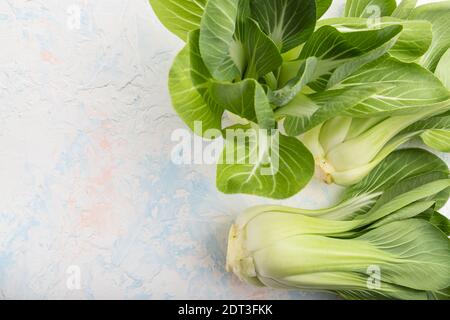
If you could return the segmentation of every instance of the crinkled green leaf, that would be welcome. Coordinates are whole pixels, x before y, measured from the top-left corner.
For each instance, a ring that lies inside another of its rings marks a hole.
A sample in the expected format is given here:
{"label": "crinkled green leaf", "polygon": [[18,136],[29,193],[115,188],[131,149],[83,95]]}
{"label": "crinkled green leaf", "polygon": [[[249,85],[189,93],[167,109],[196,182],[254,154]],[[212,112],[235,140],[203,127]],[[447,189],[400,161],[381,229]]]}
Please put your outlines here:
{"label": "crinkled green leaf", "polygon": [[272,40],[262,32],[260,28],[255,21],[251,19],[247,19],[243,25],[243,35],[240,36],[240,40],[245,52],[245,58],[246,64],[245,77],[257,79],[262,76],[278,68],[282,63],[282,58],[276,46]]}
{"label": "crinkled green leaf", "polygon": [[363,66],[382,57],[389,49],[392,45],[392,43],[388,43],[378,48],[342,64],[334,70],[328,80],[326,85],[326,89],[333,88],[337,84],[355,72]]}
{"label": "crinkled green leaf", "polygon": [[314,30],[316,19],[316,4],[315,0],[250,0],[252,16],[258,23],[262,29],[274,42],[282,52],[286,52],[296,47],[305,41]]}
{"label": "crinkled green leaf", "polygon": [[[400,286],[396,286],[391,284],[385,284],[384,287],[387,292],[380,292],[380,290],[337,290],[336,293],[343,298],[347,300],[412,300],[416,301],[421,300],[428,300],[429,298],[427,291],[421,291],[408,288]],[[367,276],[365,276],[366,280],[367,282]]]}
{"label": "crinkled green leaf", "polygon": [[377,227],[391,223],[395,221],[400,221],[408,219],[417,217],[421,214],[434,206],[435,202],[433,201],[417,201],[405,206],[394,212],[388,215],[369,226],[370,229],[378,228]]}
{"label": "crinkled green leaf", "polygon": [[163,25],[170,31],[185,41],[187,41],[189,32],[194,30],[199,29],[201,20],[207,0],[150,0],[153,9]]}
{"label": "crinkled green leaf", "polygon": [[450,237],[450,220],[446,217],[438,212],[437,212],[433,210],[428,210],[426,211],[425,211],[419,215],[417,217],[425,220],[429,222],[433,225],[439,229],[445,234]]}
{"label": "crinkled green leaf", "polygon": [[365,52],[372,50],[386,43],[402,31],[402,25],[393,25],[373,30],[368,29],[364,30],[354,30],[351,32],[342,32],[331,26],[324,26],[318,29],[304,46],[300,54],[300,58],[305,58],[313,56],[326,60],[342,60],[360,55]]}
{"label": "crinkled green leaf", "polygon": [[427,151],[420,149],[404,149],[395,152],[390,155],[364,178],[358,183],[348,188],[345,192],[343,199],[346,200],[368,193],[376,193],[389,188],[399,182],[412,177],[419,176],[427,172],[442,172],[448,174],[448,168],[445,162],[435,155]]}
{"label": "crinkled green leaf", "polygon": [[310,120],[316,113],[319,110],[320,106],[312,100],[306,95],[299,93],[294,98],[289,104],[283,107],[278,109],[275,114],[277,118],[283,118],[284,120],[283,126],[287,134],[291,136],[297,136],[299,132],[301,132],[303,128],[307,126]]}
{"label": "crinkled green leaf", "polygon": [[[430,147],[438,151],[445,152],[450,152],[450,116],[448,112],[443,114],[432,117],[418,121],[401,132],[399,136],[411,134],[420,135],[424,143]],[[446,109],[450,108],[450,100]]]}
{"label": "crinkled green leaf", "polygon": [[441,58],[439,62],[435,71],[435,74],[441,81],[446,87],[446,88],[450,90],[450,47],[446,52]]}
{"label": "crinkled green leaf", "polygon": [[235,114],[250,121],[256,122],[255,103],[255,87],[258,85],[256,81],[252,79],[248,79],[235,83],[227,82],[211,81],[209,90],[212,97],[216,103]]}
{"label": "crinkled green leaf", "polygon": [[[211,101],[209,94],[205,90],[210,75],[207,70],[198,54],[198,32],[192,32],[190,41],[175,59],[169,75],[169,88],[174,108],[182,120],[193,130],[195,121],[201,121],[203,130],[212,129],[221,129],[221,124],[223,109],[215,103]],[[203,133],[196,132],[198,135]]]}
{"label": "crinkled green leaf", "polygon": [[[446,235],[438,230],[432,225],[420,219],[411,219],[406,221],[394,222],[389,224],[375,229],[359,237],[357,240],[366,241],[383,251],[388,255],[384,258],[389,262],[380,264],[383,281],[394,284],[418,290],[426,290],[433,291],[443,289],[450,285],[450,243]],[[408,265],[406,273],[403,265],[394,261],[404,260]]]}
{"label": "crinkled green leaf", "polygon": [[245,6],[246,2],[235,0],[210,0],[206,6],[205,13],[202,20],[200,36],[200,50],[205,63],[215,79],[219,80],[230,81],[241,77],[258,79],[258,77],[274,70],[281,65],[282,59],[277,47],[273,41],[261,30],[259,25],[247,15],[251,14]]}
{"label": "crinkled green leaf", "polygon": [[426,130],[421,136],[422,139],[425,144],[434,149],[443,152],[450,152],[450,129],[445,130],[441,129],[433,129],[431,130]]}
{"label": "crinkled green leaf", "polygon": [[297,76],[291,80],[282,88],[274,91],[270,90],[269,93],[269,101],[277,106],[284,106],[294,99],[308,83],[314,80],[315,75],[318,62],[317,58],[313,57],[308,57],[304,62]]}
{"label": "crinkled green leaf", "polygon": [[386,17],[387,18],[382,19],[382,25],[387,24],[395,25],[396,24],[401,25],[403,29],[398,39],[393,47],[389,51],[391,56],[405,62],[414,62],[425,54],[429,48],[432,42],[432,25],[426,21],[416,21],[398,20]]}
{"label": "crinkled green leaf", "polygon": [[[241,130],[241,137],[247,134],[247,138],[240,143],[228,135],[225,144],[225,148],[221,157],[221,162],[217,168],[217,186],[219,190],[227,194],[242,193],[277,199],[289,198],[297,193],[309,182],[314,172],[314,160],[311,154],[298,139],[275,134],[267,137],[270,146],[275,146],[271,149],[258,138],[258,132],[254,130],[245,131],[252,128],[248,126],[236,126],[231,128],[237,135],[236,130]],[[228,162],[227,159],[234,159]]]}
{"label": "crinkled green leaf", "polygon": [[[450,115],[447,111],[446,113],[437,115],[433,117],[427,118],[416,122],[402,131],[400,134],[416,133],[420,134],[429,129],[445,129],[450,130]],[[450,101],[449,104],[450,106]]]}
{"label": "crinkled green leaf", "polygon": [[[365,30],[349,32],[341,32],[331,26],[323,26],[317,30],[305,44],[300,54],[299,59],[306,59],[309,57],[315,57],[318,59],[315,73],[313,78],[316,80],[311,86],[316,90],[323,90],[327,85],[328,80],[335,69],[343,64],[354,60],[363,56],[367,57],[367,53],[374,51],[385,45],[397,35],[401,32],[403,26],[395,25],[373,30]],[[373,57],[373,60],[381,55],[379,54]],[[382,53],[388,51],[387,46]]]}
{"label": "crinkled green leaf", "polygon": [[374,19],[382,17],[391,15],[394,11],[396,9],[397,5],[395,0],[347,0],[346,3],[344,16],[349,17],[355,17],[374,18]]}
{"label": "crinkled green leaf", "polygon": [[316,0],[316,15],[317,19],[319,19],[327,12],[330,7],[332,3],[332,0]]}
{"label": "crinkled green leaf", "polygon": [[340,83],[336,88],[352,86],[369,85],[377,86],[382,85],[391,87],[350,109],[345,114],[358,117],[388,115],[398,115],[416,112],[426,107],[437,104],[445,104],[450,97],[449,92],[435,76],[427,70],[416,64],[404,63],[392,58],[383,58],[366,65]]}
{"label": "crinkled green leaf", "polygon": [[408,19],[411,15],[415,8],[417,4],[417,0],[402,0],[401,2],[396,9],[392,12],[392,17],[403,19]]}
{"label": "crinkled green leaf", "polygon": [[389,47],[389,53],[396,58],[406,62],[412,62],[423,56],[429,48],[432,42],[432,26],[430,22],[417,20],[405,20],[392,17],[383,17],[377,20],[373,21],[363,18],[354,18],[348,17],[346,18],[334,18],[323,20],[318,23],[320,25],[324,24],[333,26],[339,31],[345,33],[349,33],[357,31],[371,30],[375,30],[389,26],[401,26],[402,29],[399,35]]}
{"label": "crinkled green leaf", "polygon": [[410,17],[411,20],[427,20],[432,24],[433,36],[433,40],[429,49],[419,62],[428,69],[434,71],[441,58],[450,47],[450,33],[447,31],[450,30],[450,1],[441,1],[441,2],[425,4],[416,8]]}
{"label": "crinkled green leaf", "polygon": [[257,123],[264,129],[269,129],[274,128],[275,124],[274,113],[264,90],[258,82],[252,79],[248,79],[235,83],[211,81],[209,91],[211,96],[215,102],[224,108],[241,117]]}
{"label": "crinkled green leaf", "polygon": [[[328,90],[323,92],[312,94],[307,96],[310,102],[306,104],[302,101],[294,100],[284,107],[277,110],[276,115],[281,117],[285,117],[284,126],[287,134],[293,136],[297,136],[311,129],[329,119],[335,116],[341,115],[344,111],[366,100],[370,97],[381,91],[384,87],[366,86],[355,86],[355,87],[333,90]],[[306,113],[306,110],[314,111]],[[312,109],[311,106],[317,106]]]}
{"label": "crinkled green leaf", "polygon": [[269,102],[267,95],[262,86],[257,83],[255,87],[254,106],[258,125],[263,129],[275,129],[275,118],[273,109]]}
{"label": "crinkled green leaf", "polygon": [[450,285],[449,287],[441,290],[436,291],[428,292],[429,298],[427,299],[432,300],[450,300]]}
{"label": "crinkled green leaf", "polygon": [[234,36],[236,28],[238,12],[238,6],[239,0],[208,0],[201,22],[200,33],[200,52],[205,64],[214,78],[220,80],[231,80],[241,75],[240,72],[232,57],[234,48]]}
{"label": "crinkled green leaf", "polygon": [[[427,206],[423,207],[423,211],[433,206],[435,202],[434,197],[439,196],[442,191],[447,190],[450,186],[450,181],[448,178],[448,173],[433,171],[405,179],[389,188],[384,190],[383,194],[367,214],[361,218],[364,224],[368,224],[383,218],[409,206],[417,202],[425,202]],[[420,211],[415,213],[416,215],[420,213]]]}
{"label": "crinkled green leaf", "polygon": [[191,79],[198,92],[205,98],[207,94],[209,81],[211,80],[211,75],[209,71],[205,65],[200,53],[199,44],[199,29],[194,31],[190,32],[188,41],[189,57],[189,63]]}

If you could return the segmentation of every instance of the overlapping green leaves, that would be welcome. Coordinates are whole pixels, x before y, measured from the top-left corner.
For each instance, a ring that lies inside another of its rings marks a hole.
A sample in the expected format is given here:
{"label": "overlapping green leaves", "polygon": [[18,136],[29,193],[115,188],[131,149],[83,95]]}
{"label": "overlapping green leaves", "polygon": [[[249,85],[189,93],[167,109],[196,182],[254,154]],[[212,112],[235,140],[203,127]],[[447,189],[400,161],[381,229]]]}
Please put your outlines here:
{"label": "overlapping green leaves", "polygon": [[439,62],[435,71],[436,76],[440,79],[443,84],[450,90],[450,72],[449,74],[450,66],[450,47],[446,52],[441,58]]}
{"label": "overlapping green leaves", "polygon": [[273,110],[268,100],[266,93],[260,84],[256,81],[252,79],[247,79],[238,83],[216,82],[212,82],[209,91],[215,102],[224,108],[241,117],[259,124],[260,127],[264,129],[275,129],[275,120]]}
{"label": "overlapping green leaves", "polygon": [[406,20],[393,17],[382,17],[382,18],[372,21],[362,18],[335,18],[324,20],[323,19],[322,24],[330,25],[342,32],[351,32],[369,30],[377,30],[391,26],[400,26],[402,29],[397,40],[393,43],[392,48],[389,48],[389,53],[394,57],[406,62],[413,62],[425,54],[431,45],[432,39],[432,26],[430,22],[423,20]]}
{"label": "overlapping green leaves", "polygon": [[425,144],[430,147],[438,151],[445,152],[450,152],[450,129],[446,130],[440,129],[431,129],[433,130],[428,130],[424,132],[421,136],[422,139]]}
{"label": "overlapping green leaves", "polygon": [[242,193],[268,197],[275,199],[283,199],[294,195],[308,183],[314,172],[314,160],[309,152],[298,139],[281,135],[275,132],[258,131],[252,130],[251,126],[234,126],[227,136],[224,150],[221,157],[221,161],[217,169],[217,186],[220,191],[227,193]]}
{"label": "overlapping green leaves", "polygon": [[392,17],[403,19],[407,19],[410,17],[414,10],[417,4],[417,0],[402,0],[400,4],[397,7],[392,13]]}
{"label": "overlapping green leaves", "polygon": [[347,0],[344,13],[346,17],[358,17],[371,18],[369,17],[378,18],[384,16],[388,16],[393,13],[397,6],[396,1],[394,0]]}
{"label": "overlapping green leaves", "polygon": [[411,20],[424,20],[428,21],[432,24],[433,36],[433,40],[429,49],[421,59],[420,63],[429,70],[434,71],[441,58],[450,46],[450,34],[448,31],[450,28],[450,1],[443,1],[441,2],[426,4],[415,8],[409,18]]}
{"label": "overlapping green leaves", "polygon": [[206,6],[204,14],[202,18],[200,30],[200,51],[205,64],[210,71],[213,77],[219,80],[232,80],[240,75],[240,71],[233,60],[232,56],[236,46],[234,37],[235,33],[238,14],[238,10],[239,0],[209,0]]}
{"label": "overlapping green leaves", "polygon": [[426,151],[418,149],[407,149],[393,153],[389,156],[380,164],[366,177],[362,181],[347,189],[343,197],[343,201],[345,201],[362,195],[378,193],[387,189],[404,180],[423,175],[424,173],[435,172],[441,172],[448,175],[448,168],[444,161],[440,159],[436,156]]}
{"label": "overlapping green leaves", "polygon": [[[414,137],[421,137],[425,144],[439,151],[448,151],[448,120],[444,114],[450,109],[450,98],[448,70],[450,58],[447,25],[450,20],[448,1],[416,7],[416,0],[404,0],[397,6],[394,0],[348,0],[344,17],[319,20],[331,4],[331,0],[172,0],[166,2],[151,0],[156,13],[166,27],[188,43],[176,58],[170,73],[169,88],[175,110],[190,128],[194,129],[194,122],[201,121],[203,129],[223,129],[223,116],[229,114],[232,120],[237,116],[253,130],[282,130],[279,142],[291,144],[303,133],[308,150],[300,143],[296,151],[282,153],[292,161],[286,168],[297,168],[308,180],[314,171],[311,163],[312,153],[319,167],[325,170],[327,179],[346,184],[357,182],[400,145]],[[240,187],[241,180],[232,175],[220,174],[220,190],[229,193],[247,193],[279,198],[288,197],[301,190],[305,183],[277,183],[276,192],[269,188],[273,181],[266,177],[251,178]],[[234,163],[227,163],[219,166],[220,171],[244,173],[249,167]],[[361,153],[361,157],[348,155],[352,148],[358,148],[354,155]],[[292,172],[281,170],[281,174],[294,178]],[[396,126],[391,130],[386,131],[389,126]],[[242,150],[251,151],[243,145]],[[259,187],[252,191],[251,185]]]}
{"label": "overlapping green leaves", "polygon": [[[172,103],[176,111],[182,120],[194,131],[195,121],[201,122],[204,130],[213,129],[221,129],[221,125],[223,110],[220,106],[211,99],[208,90],[208,82],[211,76],[199,54],[198,42],[199,36],[198,30],[190,33],[190,38],[188,43],[175,59],[169,75],[169,89],[172,99]],[[203,134],[198,132],[197,134]]]}
{"label": "overlapping green leaves", "polygon": [[363,67],[340,83],[337,87],[359,86],[361,84],[377,86],[382,85],[390,86],[385,91],[353,107],[347,114],[360,117],[378,115],[387,115],[411,113],[428,106],[447,102],[450,97],[450,93],[433,74],[416,64],[411,64],[403,63],[396,59],[392,58],[383,58]]}
{"label": "overlapping green leaves", "polygon": [[305,42],[314,30],[316,19],[316,2],[308,0],[254,0],[250,2],[252,16],[258,23],[267,35],[269,35],[274,42],[280,49],[281,52],[286,52]]}
{"label": "overlapping green leaves", "polygon": [[[286,106],[277,111],[277,115],[284,117],[284,127],[287,133],[292,136],[297,136],[307,131],[337,115],[343,114],[345,110],[365,101],[377,93],[382,91],[384,87],[382,85],[378,87],[368,86],[358,86],[326,91],[305,96],[303,100],[294,100]],[[303,108],[306,104],[309,108]],[[308,103],[304,103],[307,98]],[[304,112],[307,110],[313,112]]]}
{"label": "overlapping green leaves", "polygon": [[400,133],[400,136],[405,136],[413,134],[421,137],[424,143],[431,148],[443,152],[450,152],[450,116],[448,112],[436,116],[421,120],[417,122],[410,126]]}

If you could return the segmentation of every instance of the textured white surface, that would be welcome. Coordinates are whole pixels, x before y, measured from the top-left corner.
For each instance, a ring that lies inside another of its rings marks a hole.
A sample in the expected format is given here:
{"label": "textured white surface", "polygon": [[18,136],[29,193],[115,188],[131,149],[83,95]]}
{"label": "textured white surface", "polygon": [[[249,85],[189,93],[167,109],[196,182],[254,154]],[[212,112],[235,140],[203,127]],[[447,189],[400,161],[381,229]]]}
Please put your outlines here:
{"label": "textured white surface", "polygon": [[[185,127],[171,109],[166,85],[168,70],[175,55],[183,45],[159,24],[146,0],[44,0],[0,0],[0,298],[150,299],[155,298],[255,298],[325,298],[330,296],[250,288],[224,272],[225,245],[228,228],[235,215],[249,205],[266,202],[252,197],[220,195],[215,189],[213,166],[176,166],[169,161],[173,144],[169,139],[173,130]],[[286,203],[312,207],[329,203],[337,193],[335,189],[314,182],[298,196]],[[70,285],[73,267],[81,272],[79,290]]]}

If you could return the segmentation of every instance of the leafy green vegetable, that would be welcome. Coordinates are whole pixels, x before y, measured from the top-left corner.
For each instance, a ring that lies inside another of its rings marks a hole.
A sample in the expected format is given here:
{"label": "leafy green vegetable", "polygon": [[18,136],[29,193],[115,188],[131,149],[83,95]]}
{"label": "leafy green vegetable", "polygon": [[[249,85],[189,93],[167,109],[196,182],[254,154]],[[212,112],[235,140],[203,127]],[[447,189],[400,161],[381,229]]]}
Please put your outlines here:
{"label": "leafy green vegetable", "polygon": [[432,23],[433,39],[431,46],[427,52],[421,59],[420,63],[428,69],[434,71],[443,54],[447,51],[450,46],[450,35],[448,31],[450,27],[450,1],[443,1],[441,2],[426,4],[415,8],[409,19],[414,20],[426,20]]}
{"label": "leafy green vegetable", "polygon": [[244,65],[243,61],[245,61],[246,66],[244,76],[246,78],[253,78],[257,79],[261,76],[263,76],[276,69],[282,64],[282,58],[274,42],[266,35],[262,31],[255,21],[248,19],[244,25],[245,31],[241,38],[244,55],[243,54],[244,60],[241,61],[240,65]]}
{"label": "leafy green vegetable", "polygon": [[450,242],[447,236],[450,221],[434,210],[449,199],[450,180],[447,165],[434,155],[422,150],[410,149],[394,152],[360,183],[347,190],[340,203],[333,207],[321,210],[307,210],[278,206],[261,206],[249,209],[237,219],[230,231],[227,259],[227,269],[235,273],[242,280],[255,285],[283,288],[314,290],[333,292],[349,299],[448,299],[447,293],[450,283]]}
{"label": "leafy green vegetable", "polygon": [[317,57],[319,61],[316,70],[314,80],[320,83],[310,84],[312,88],[319,91],[323,90],[326,86],[327,80],[331,75],[332,71],[338,66],[347,63],[353,59],[369,53],[384,45],[402,30],[401,26],[390,26],[377,30],[365,30],[342,33],[330,26],[323,26],[316,31],[304,46],[300,54],[299,59],[305,59],[312,56]]}
{"label": "leafy green vegetable", "polygon": [[171,1],[165,0],[149,0],[156,14],[165,27],[183,40],[187,41],[189,32],[199,29],[201,20],[207,0],[175,0]]}
{"label": "leafy green vegetable", "polygon": [[432,25],[430,22],[421,20],[405,20],[394,17],[383,17],[378,20],[368,23],[368,20],[363,18],[334,18],[323,20],[318,22],[318,25],[329,25],[334,27],[338,30],[342,32],[368,31],[369,30],[375,31],[383,28],[396,26],[401,27],[401,32],[396,40],[389,49],[390,55],[404,62],[413,62],[425,54],[431,45],[432,39]]}
{"label": "leafy green vegetable", "polygon": [[[225,133],[244,129],[233,124],[244,124],[258,138],[260,130],[266,130],[265,134],[280,150],[280,170],[272,170],[274,176],[258,176],[260,161],[246,162],[254,159],[250,153],[239,158],[245,163],[233,161],[218,164],[217,184],[220,190],[227,193],[243,193],[280,199],[289,197],[300,191],[312,177],[316,167],[323,169],[315,172],[329,182],[350,185],[360,181],[374,168],[401,145],[418,136],[427,146],[448,153],[450,124],[447,112],[450,108],[449,70],[450,46],[448,35],[450,16],[450,0],[416,7],[416,0],[404,0],[398,6],[394,0],[347,0],[344,17],[320,19],[331,5],[331,0],[176,0],[166,1],[150,0],[152,6],[164,25],[187,43],[175,60],[169,76],[169,88],[175,110],[191,129],[195,129],[195,122],[201,122],[203,130],[218,129]],[[248,139],[237,139],[239,145],[234,145],[225,137],[224,155],[233,150],[252,152],[266,150],[261,157],[266,157],[272,151],[257,138],[254,146],[248,146]],[[204,131],[194,133],[207,136]]]}
{"label": "leafy green vegetable", "polygon": [[198,32],[194,31],[191,35],[191,40],[178,55],[175,60],[169,75],[169,88],[172,98],[172,103],[177,113],[189,127],[194,130],[194,121],[200,121],[205,130],[212,129],[221,129],[221,125],[223,109],[209,98],[209,93],[201,86],[208,82],[210,76],[209,72],[204,65],[198,54]]}
{"label": "leafy green vegetable", "polygon": [[347,0],[345,8],[345,17],[361,17],[368,18],[373,16],[375,17],[390,16],[396,8],[396,0]]}
{"label": "leafy green vegetable", "polygon": [[316,18],[319,19],[327,12],[330,7],[332,3],[332,0],[316,0]]}
{"label": "leafy green vegetable", "polygon": [[240,72],[233,60],[233,55],[238,55],[239,53],[234,52],[238,46],[234,40],[234,36],[236,27],[238,12],[238,0],[208,0],[201,23],[200,32],[200,52],[205,64],[215,79],[221,80],[231,80],[239,76]]}
{"label": "leafy green vegetable", "polygon": [[437,66],[435,73],[436,75],[449,90],[450,88],[450,75],[448,71],[450,70],[450,50],[449,48],[443,56],[442,56],[440,61]]}
{"label": "leafy green vegetable", "polygon": [[304,114],[306,101],[294,100],[285,107],[277,110],[277,115],[285,117],[284,123],[284,127],[287,133],[292,136],[296,136],[304,132],[312,129],[318,125],[351,107],[363,102],[377,93],[381,92],[385,88],[381,84],[380,87],[366,86],[358,86],[326,91],[305,96],[308,101],[307,105],[311,107],[312,112]]}
{"label": "leafy green vegetable", "polygon": [[275,120],[272,108],[263,88],[259,83],[252,79],[248,79],[236,83],[220,82],[212,81],[210,88],[210,94],[217,103],[235,114],[254,122],[258,122],[263,129],[273,129],[275,126]]}
{"label": "leafy green vegetable", "polygon": [[254,0],[250,2],[252,16],[258,23],[264,31],[274,42],[280,49],[282,53],[291,50],[304,42],[311,35],[314,30],[316,19],[316,2],[307,0]]}
{"label": "leafy green vegetable", "polygon": [[421,137],[425,144],[434,149],[443,152],[450,152],[450,131],[448,130],[438,129],[434,129],[432,130],[428,130],[424,132],[421,136]]}
{"label": "leafy green vegetable", "polygon": [[417,0],[402,0],[398,7],[393,11],[392,16],[397,18],[404,19],[408,19],[411,15],[415,8],[417,4]]}
{"label": "leafy green vegetable", "polygon": [[392,115],[406,114],[417,112],[427,106],[444,102],[444,105],[448,104],[450,93],[435,76],[426,70],[415,64],[405,64],[393,58],[383,58],[365,66],[334,87],[358,86],[362,84],[387,85],[388,87],[385,91],[353,107],[349,113],[350,115],[360,116],[373,115],[377,116],[389,114]]}

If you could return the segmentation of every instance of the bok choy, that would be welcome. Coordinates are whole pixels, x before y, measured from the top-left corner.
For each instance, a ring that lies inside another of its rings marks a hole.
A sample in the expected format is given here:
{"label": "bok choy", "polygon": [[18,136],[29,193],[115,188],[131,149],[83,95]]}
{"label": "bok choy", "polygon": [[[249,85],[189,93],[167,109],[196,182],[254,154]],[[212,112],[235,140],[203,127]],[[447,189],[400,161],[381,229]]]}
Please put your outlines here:
{"label": "bok choy", "polygon": [[[399,146],[409,140],[419,136],[428,147],[447,153],[450,149],[450,123],[447,114],[450,108],[450,36],[450,0],[416,7],[416,1],[404,0],[398,7],[395,0],[347,0],[344,17],[322,19],[332,0],[149,0],[155,12],[163,24],[186,44],[175,59],[169,75],[169,89],[176,112],[193,131],[197,122],[201,122],[203,131],[195,133],[205,137],[208,129],[215,129],[222,133],[245,129],[265,129],[270,140],[274,131],[283,133],[276,140],[278,147],[274,153],[261,143],[250,145],[247,138],[236,144],[225,143],[222,159],[231,152],[247,151],[247,155],[230,162],[220,161],[217,168],[217,188],[224,193],[243,193],[278,199],[288,198],[299,192],[311,179],[316,168],[320,168],[326,181],[347,185],[357,183]],[[262,161],[248,162],[248,154],[260,153]],[[229,126],[223,121],[224,115],[239,120],[239,125],[233,123]],[[379,8],[380,17],[373,17],[373,6]],[[261,174],[261,169],[267,169],[272,175]]]}
{"label": "bok choy", "polygon": [[359,183],[347,189],[340,203],[333,207],[320,210],[307,210],[278,206],[261,206],[249,209],[237,219],[230,231],[227,260],[227,269],[235,273],[242,280],[254,285],[282,288],[320,291],[335,293],[347,299],[450,299],[450,221],[436,211],[448,201],[450,186],[449,172],[446,164],[433,154],[419,149],[405,149],[391,154]]}

